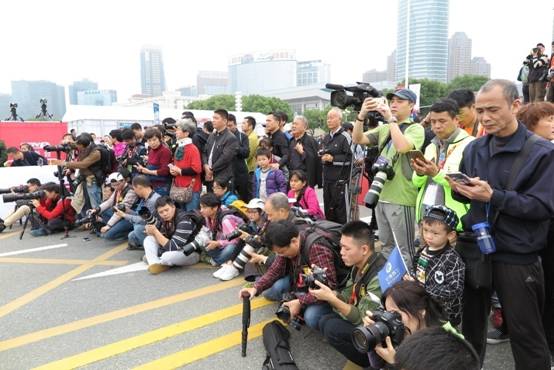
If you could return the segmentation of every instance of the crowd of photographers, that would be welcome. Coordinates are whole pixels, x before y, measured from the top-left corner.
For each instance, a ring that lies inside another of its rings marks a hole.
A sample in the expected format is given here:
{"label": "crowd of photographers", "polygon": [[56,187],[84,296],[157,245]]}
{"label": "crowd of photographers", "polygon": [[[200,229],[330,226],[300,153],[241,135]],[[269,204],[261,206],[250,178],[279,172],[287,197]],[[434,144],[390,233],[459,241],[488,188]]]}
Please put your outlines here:
{"label": "crowd of photographers", "polygon": [[[0,223],[0,232],[22,219],[31,220],[31,232],[35,237],[84,226],[105,240],[128,240],[129,250],[143,250],[149,273],[158,274],[174,266],[188,266],[201,261],[219,267],[212,276],[225,281],[243,274],[248,283],[238,296],[264,296],[279,303],[277,316],[299,330],[302,325],[320,331],[330,345],[361,367],[380,368],[397,365],[404,369],[481,369],[487,342],[498,342],[498,333],[510,341],[517,369],[549,369],[554,342],[553,241],[551,224],[554,213],[554,144],[554,105],[543,101],[522,106],[515,85],[505,80],[490,80],[476,94],[468,90],[457,90],[432,105],[427,116],[416,122],[413,110],[417,97],[410,89],[400,89],[383,97],[368,84],[346,88],[333,84],[332,107],[327,116],[328,133],[318,141],[308,133],[308,121],[302,116],[293,117],[290,132],[283,129],[289,118],[282,112],[269,113],[264,124],[266,137],[257,137],[255,118],[245,116],[239,131],[235,116],[220,108],[200,128],[192,112],[184,112],[180,120],[167,119],[160,125],[144,129],[137,123],[100,139],[91,133],[65,134],[60,145],[45,149],[64,155],[50,163],[58,166],[58,183],[41,184],[37,179],[30,179],[26,186],[5,189],[4,201],[16,201],[16,210]],[[352,219],[352,199],[359,193],[350,190],[354,174],[361,171],[371,180],[364,204],[373,209],[372,225]],[[407,267],[402,281],[384,290],[379,276],[397,249]],[[342,109],[352,107],[358,112],[354,124],[342,124]],[[492,308],[496,334],[487,334],[487,321]],[[32,156],[11,152],[14,161],[29,161]],[[323,188],[323,211],[314,187]]]}

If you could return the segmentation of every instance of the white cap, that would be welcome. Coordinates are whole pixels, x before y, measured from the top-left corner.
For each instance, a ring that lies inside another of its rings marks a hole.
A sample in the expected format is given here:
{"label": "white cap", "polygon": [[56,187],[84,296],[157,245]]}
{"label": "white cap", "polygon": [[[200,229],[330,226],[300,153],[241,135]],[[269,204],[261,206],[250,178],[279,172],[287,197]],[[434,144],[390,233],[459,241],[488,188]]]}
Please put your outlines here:
{"label": "white cap", "polygon": [[264,201],[258,198],[253,198],[246,206],[246,208],[251,209],[259,209],[264,210],[264,207],[265,205]]}
{"label": "white cap", "polygon": [[105,183],[108,184],[109,184],[114,181],[123,181],[124,179],[123,175],[121,173],[117,172],[113,172],[107,177]]}

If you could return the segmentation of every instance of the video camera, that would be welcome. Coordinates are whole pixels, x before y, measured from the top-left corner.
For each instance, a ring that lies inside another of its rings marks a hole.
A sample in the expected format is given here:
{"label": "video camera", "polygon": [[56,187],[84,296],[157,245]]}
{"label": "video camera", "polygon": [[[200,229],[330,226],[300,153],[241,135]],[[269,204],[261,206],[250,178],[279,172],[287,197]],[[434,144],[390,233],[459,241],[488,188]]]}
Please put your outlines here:
{"label": "video camera", "polygon": [[[373,87],[369,83],[357,82],[357,85],[346,86],[335,84],[326,83],[325,87],[332,90],[330,100],[331,105],[344,110],[351,106],[356,113],[360,111],[363,103],[366,98],[378,98],[383,96],[382,92]],[[368,113],[367,119],[364,123],[364,130],[367,122],[367,126],[376,125],[379,121],[384,122],[385,120],[383,116],[378,112],[374,111]],[[348,94],[349,91],[352,94]]]}
{"label": "video camera", "polygon": [[39,199],[43,198],[45,196],[45,192],[43,190],[39,190],[31,193],[14,193],[4,194],[3,197],[3,203],[22,201],[26,200]]}
{"label": "video camera", "polygon": [[400,315],[398,312],[379,310],[373,312],[372,319],[375,323],[366,327],[362,325],[355,328],[352,334],[352,341],[356,350],[362,353],[366,353],[373,349],[379,343],[386,345],[385,337],[390,336],[393,346],[398,346],[403,340],[405,332],[405,328]]}
{"label": "video camera", "polygon": [[28,186],[26,185],[19,185],[21,186],[11,187],[13,188],[0,189],[0,194],[17,193],[28,193]]}

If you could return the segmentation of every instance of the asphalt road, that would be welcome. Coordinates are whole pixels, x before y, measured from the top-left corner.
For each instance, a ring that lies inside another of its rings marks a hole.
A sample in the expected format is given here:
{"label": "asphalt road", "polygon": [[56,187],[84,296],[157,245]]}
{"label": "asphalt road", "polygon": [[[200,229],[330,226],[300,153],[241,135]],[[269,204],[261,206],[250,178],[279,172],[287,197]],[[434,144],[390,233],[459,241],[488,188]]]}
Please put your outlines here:
{"label": "asphalt road", "polygon": [[[260,335],[263,322],[273,319],[276,304],[260,299],[253,302],[252,320],[247,358],[240,356],[241,303],[236,296],[243,282],[242,278],[223,283],[211,277],[214,268],[202,264],[189,268],[175,268],[156,276],[149,275],[141,261],[142,252],[125,250],[126,244],[106,242],[84,232],[70,232],[70,238],[61,240],[61,235],[36,238],[26,234],[20,242],[17,232],[6,230],[0,237],[0,370],[36,368],[57,369],[81,367],[92,369],[125,369],[135,367],[155,369],[173,368],[210,369],[260,369],[265,355]],[[293,354],[300,369],[356,369],[346,363],[345,359],[324,342],[319,333],[304,328],[299,332],[292,330]],[[509,343],[489,347],[484,369],[497,370],[513,369],[513,363]],[[110,275],[78,279],[110,271]],[[121,272],[122,268],[135,271]]]}

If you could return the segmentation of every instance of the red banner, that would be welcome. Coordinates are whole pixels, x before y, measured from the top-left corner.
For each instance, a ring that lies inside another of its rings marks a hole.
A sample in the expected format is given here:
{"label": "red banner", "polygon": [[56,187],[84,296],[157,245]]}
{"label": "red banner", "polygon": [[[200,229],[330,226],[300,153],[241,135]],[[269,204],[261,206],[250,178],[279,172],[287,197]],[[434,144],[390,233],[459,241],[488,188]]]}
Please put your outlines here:
{"label": "red banner", "polygon": [[28,143],[33,147],[35,151],[47,158],[55,158],[56,153],[44,152],[43,147],[47,145],[57,145],[61,143],[62,137],[67,131],[67,123],[61,122],[40,122],[42,121],[28,122],[0,121],[0,140],[4,141],[7,147],[18,147],[24,143]]}

